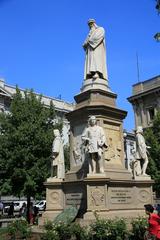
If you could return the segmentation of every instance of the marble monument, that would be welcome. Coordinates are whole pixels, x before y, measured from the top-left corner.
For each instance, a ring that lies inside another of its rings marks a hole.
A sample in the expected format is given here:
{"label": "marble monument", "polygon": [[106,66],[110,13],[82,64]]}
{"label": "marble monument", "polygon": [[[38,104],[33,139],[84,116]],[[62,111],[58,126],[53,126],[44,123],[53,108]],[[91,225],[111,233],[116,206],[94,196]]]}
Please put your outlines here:
{"label": "marble monument", "polygon": [[[118,108],[116,102],[117,95],[110,89],[108,80],[106,62],[106,57],[104,28],[98,27],[94,19],[90,19],[88,23],[90,31],[83,45],[85,52],[85,71],[83,83],[80,93],[75,96],[76,105],[74,110],[65,115],[70,123],[70,170],[65,175],[64,181],[45,182],[47,199],[46,210],[42,220],[53,219],[66,208],[70,206],[75,206],[79,209],[77,217],[83,221],[90,221],[95,219],[94,211],[97,211],[98,215],[103,218],[125,217],[128,218],[136,217],[144,214],[144,204],[152,203],[152,186],[153,182],[150,178],[134,179],[131,173],[125,168],[124,153],[123,121],[127,114],[127,112]],[[145,175],[145,169],[147,164],[147,157],[142,171]]]}

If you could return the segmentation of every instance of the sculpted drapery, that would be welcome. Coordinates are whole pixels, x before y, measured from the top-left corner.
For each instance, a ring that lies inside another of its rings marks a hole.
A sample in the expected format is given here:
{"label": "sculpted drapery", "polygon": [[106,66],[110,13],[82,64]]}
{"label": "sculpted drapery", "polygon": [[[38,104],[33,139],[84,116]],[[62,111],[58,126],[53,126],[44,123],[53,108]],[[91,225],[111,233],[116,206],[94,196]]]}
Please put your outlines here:
{"label": "sculpted drapery", "polygon": [[84,48],[86,52],[85,66],[84,75],[84,79],[88,79],[95,76],[94,75],[95,73],[99,74],[96,76],[99,77],[103,79],[108,79],[107,73],[106,62],[106,57],[105,38],[105,31],[103,27],[100,27],[95,24],[95,19],[94,21],[93,19],[88,21],[88,24],[90,28],[90,31],[83,45]]}
{"label": "sculpted drapery", "polygon": [[146,145],[145,140],[143,134],[143,130],[142,126],[138,126],[137,128],[136,135],[136,159],[140,161],[143,160],[142,163],[142,169],[141,173],[142,175],[146,175],[146,171],[148,164],[148,158],[147,154],[148,152],[147,148],[148,149],[151,147]]}
{"label": "sculpted drapery", "polygon": [[62,139],[61,137],[58,129],[55,129],[54,132],[55,138],[53,142],[52,147],[53,161],[52,166],[56,166],[57,168],[57,172],[56,177],[60,179],[64,179],[65,175],[65,172],[64,157],[63,144]]}

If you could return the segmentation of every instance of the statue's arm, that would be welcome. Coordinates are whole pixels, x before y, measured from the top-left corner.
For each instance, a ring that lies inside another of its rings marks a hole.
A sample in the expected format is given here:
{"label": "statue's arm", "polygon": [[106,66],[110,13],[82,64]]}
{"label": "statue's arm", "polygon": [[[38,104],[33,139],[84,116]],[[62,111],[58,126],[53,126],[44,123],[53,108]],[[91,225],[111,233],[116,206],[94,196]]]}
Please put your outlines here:
{"label": "statue's arm", "polygon": [[104,40],[105,34],[105,32],[103,28],[101,27],[100,27],[94,31],[96,32],[94,33],[90,36],[88,40],[88,44],[94,49],[98,47],[100,43]]}
{"label": "statue's arm", "polygon": [[88,141],[89,141],[88,134],[87,135],[88,132],[86,128],[82,134],[81,138],[83,142]]}
{"label": "statue's arm", "polygon": [[137,141],[140,155],[142,156],[147,152],[147,148],[144,137],[141,135],[137,135]]}
{"label": "statue's arm", "polygon": [[56,158],[58,155],[60,151],[60,144],[61,144],[59,140],[60,139],[55,139],[54,143],[53,141],[52,150],[52,154],[53,158]]}
{"label": "statue's arm", "polygon": [[86,50],[87,48],[89,43],[89,39],[90,35],[89,34],[83,44],[83,47],[86,52]]}

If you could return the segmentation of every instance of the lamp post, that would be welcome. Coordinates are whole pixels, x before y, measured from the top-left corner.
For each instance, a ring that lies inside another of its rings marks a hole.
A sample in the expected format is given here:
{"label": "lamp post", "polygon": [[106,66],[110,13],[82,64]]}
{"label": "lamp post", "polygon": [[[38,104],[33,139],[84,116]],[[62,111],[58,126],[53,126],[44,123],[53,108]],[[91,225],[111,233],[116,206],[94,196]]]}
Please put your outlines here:
{"label": "lamp post", "polygon": [[160,12],[160,0],[157,0],[156,8],[158,12],[159,15]]}
{"label": "lamp post", "polygon": [[154,37],[157,42],[160,42],[160,32],[159,32],[155,34]]}
{"label": "lamp post", "polygon": [[[157,3],[155,8],[157,8],[155,9],[159,12],[157,13],[160,14],[160,0],[156,0],[156,4]],[[157,42],[160,42],[160,32],[159,32],[155,34],[154,37]]]}

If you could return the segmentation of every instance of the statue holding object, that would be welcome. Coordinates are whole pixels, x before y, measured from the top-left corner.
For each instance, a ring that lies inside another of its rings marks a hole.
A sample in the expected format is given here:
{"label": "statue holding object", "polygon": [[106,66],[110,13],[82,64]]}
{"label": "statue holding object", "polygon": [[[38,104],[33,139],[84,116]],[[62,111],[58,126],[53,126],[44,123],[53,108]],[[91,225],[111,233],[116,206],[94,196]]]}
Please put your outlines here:
{"label": "statue holding object", "polygon": [[106,139],[105,134],[103,128],[97,125],[97,121],[95,116],[91,116],[89,119],[88,123],[89,125],[84,131],[82,135],[82,141],[83,143],[86,147],[86,152],[90,153],[89,154],[89,173],[91,174],[100,173],[104,173],[104,168],[103,155],[102,157],[104,147],[107,147],[106,143]]}

